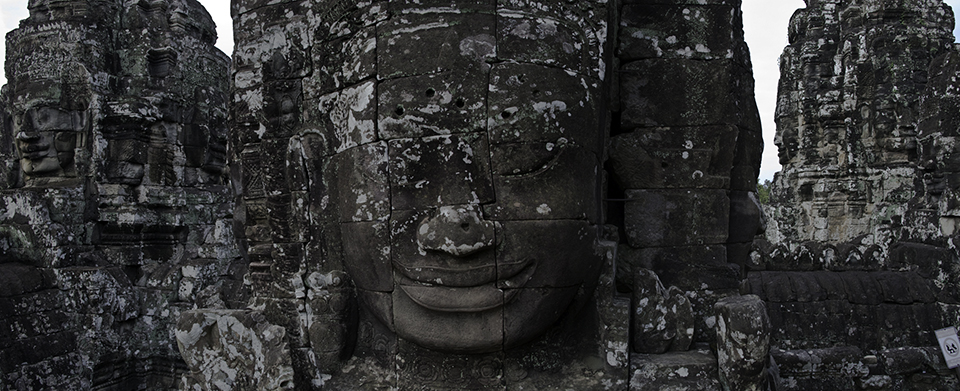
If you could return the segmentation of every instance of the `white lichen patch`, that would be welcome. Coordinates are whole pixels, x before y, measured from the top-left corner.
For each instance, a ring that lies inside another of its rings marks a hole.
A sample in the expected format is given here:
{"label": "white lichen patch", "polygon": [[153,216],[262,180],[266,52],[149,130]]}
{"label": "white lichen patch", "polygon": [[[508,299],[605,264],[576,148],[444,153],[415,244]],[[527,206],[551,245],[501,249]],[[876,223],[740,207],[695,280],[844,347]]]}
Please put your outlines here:
{"label": "white lichen patch", "polygon": [[552,211],[550,207],[546,204],[540,204],[536,209],[539,214],[543,215],[547,215]]}
{"label": "white lichen patch", "polygon": [[476,59],[480,63],[484,62],[488,59],[496,57],[496,38],[489,34],[480,34],[478,35],[469,36],[460,41],[459,47],[460,53],[464,57]]}
{"label": "white lichen patch", "polygon": [[368,81],[357,86],[323,96],[319,98],[318,108],[321,114],[328,116],[330,122],[336,125],[334,136],[337,142],[336,152],[341,152],[354,147],[376,141],[376,125],[374,120],[376,116],[375,97],[376,90],[374,81]]}

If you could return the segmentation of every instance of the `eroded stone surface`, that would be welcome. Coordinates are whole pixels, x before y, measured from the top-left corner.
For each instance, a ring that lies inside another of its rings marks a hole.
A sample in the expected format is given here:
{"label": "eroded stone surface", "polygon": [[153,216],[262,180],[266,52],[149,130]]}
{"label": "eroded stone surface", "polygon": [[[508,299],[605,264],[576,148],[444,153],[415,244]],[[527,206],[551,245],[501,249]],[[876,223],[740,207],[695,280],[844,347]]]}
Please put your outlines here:
{"label": "eroded stone surface", "polygon": [[715,306],[717,313],[717,353],[721,384],[725,389],[736,390],[765,390],[769,388],[765,371],[770,347],[770,322],[763,302],[758,296],[746,295],[744,296],[728,296],[718,301]]}
{"label": "eroded stone surface", "polygon": [[247,310],[190,310],[181,314],[176,329],[176,340],[183,357],[191,369],[190,374],[184,377],[182,388],[202,390],[213,389],[275,390],[293,389],[293,374],[289,349],[285,340],[284,328],[265,322],[263,314]]}
{"label": "eroded stone surface", "polygon": [[668,390],[677,391],[712,390],[718,391],[722,389],[716,377],[717,370],[717,361],[713,353],[706,348],[683,352],[672,352],[661,355],[638,354],[631,357],[631,366],[630,391],[639,391]]}
{"label": "eroded stone surface", "polygon": [[633,340],[632,344],[634,349],[637,353],[658,354],[668,351],[688,351],[694,336],[694,317],[690,301],[686,297],[683,291],[675,286],[665,289],[657,275],[646,269],[641,269],[636,272],[634,279],[636,284],[633,293],[633,305],[635,309],[631,319]]}

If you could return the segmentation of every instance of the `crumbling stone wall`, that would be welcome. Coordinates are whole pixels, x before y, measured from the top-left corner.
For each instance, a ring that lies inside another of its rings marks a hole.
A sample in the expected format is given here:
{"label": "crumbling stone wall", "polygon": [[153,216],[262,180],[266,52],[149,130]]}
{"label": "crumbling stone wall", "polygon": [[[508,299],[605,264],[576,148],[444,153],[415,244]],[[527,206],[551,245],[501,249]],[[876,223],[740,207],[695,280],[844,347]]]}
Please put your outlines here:
{"label": "crumbling stone wall", "polygon": [[186,367],[177,350],[172,327],[181,311],[196,306],[224,306],[243,300],[237,296],[242,272],[232,228],[232,188],[226,183],[226,105],[228,58],[212,46],[217,36],[208,13],[195,1],[30,1],[30,17],[7,35],[6,84],[2,89],[0,165],[0,370],[0,389],[175,389]]}

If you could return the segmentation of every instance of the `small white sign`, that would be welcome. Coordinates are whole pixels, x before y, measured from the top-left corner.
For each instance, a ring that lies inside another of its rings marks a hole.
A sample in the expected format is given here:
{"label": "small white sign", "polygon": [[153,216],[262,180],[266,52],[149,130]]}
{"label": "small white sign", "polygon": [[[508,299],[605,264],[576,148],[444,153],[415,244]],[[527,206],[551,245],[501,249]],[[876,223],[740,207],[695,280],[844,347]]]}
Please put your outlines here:
{"label": "small white sign", "polygon": [[960,338],[958,338],[956,327],[949,327],[935,331],[939,341],[940,347],[946,362],[948,368],[954,368],[960,366]]}

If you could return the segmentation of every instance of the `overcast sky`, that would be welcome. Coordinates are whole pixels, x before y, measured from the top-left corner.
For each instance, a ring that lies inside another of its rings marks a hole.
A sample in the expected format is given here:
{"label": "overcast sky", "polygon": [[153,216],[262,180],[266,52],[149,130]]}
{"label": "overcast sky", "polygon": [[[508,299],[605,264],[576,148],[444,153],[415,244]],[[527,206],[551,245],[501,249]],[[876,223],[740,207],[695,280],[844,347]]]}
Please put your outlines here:
{"label": "overcast sky", "polygon": [[[779,71],[777,62],[780,54],[787,43],[786,32],[789,18],[795,10],[804,6],[803,0],[743,0],[744,26],[746,39],[750,48],[756,83],[756,97],[762,120],[765,146],[760,176],[761,180],[772,179],[773,174],[780,170],[777,157],[776,147],[773,143],[775,128],[773,121]],[[199,0],[211,14],[218,27],[219,39],[216,46],[229,55],[232,51],[233,41],[228,0]],[[0,0],[0,31],[4,32],[17,28],[19,20],[26,18],[28,14],[26,8],[27,0]],[[960,8],[960,0],[946,0],[955,10]],[[4,45],[0,45],[0,56],[4,56]],[[5,78],[0,74],[0,84],[5,84]],[[960,31],[955,30],[955,35],[960,35]]]}

